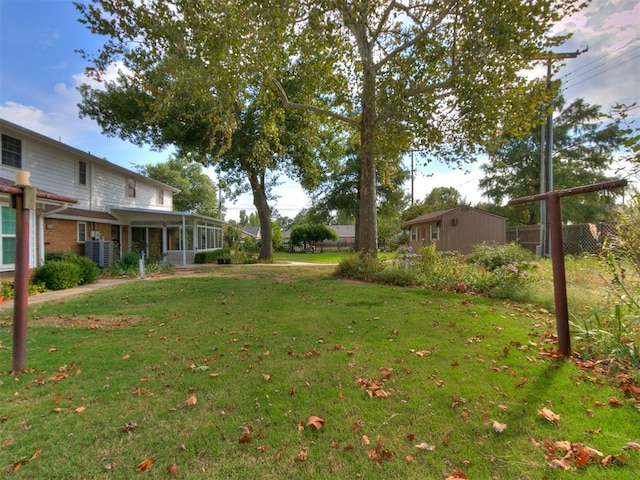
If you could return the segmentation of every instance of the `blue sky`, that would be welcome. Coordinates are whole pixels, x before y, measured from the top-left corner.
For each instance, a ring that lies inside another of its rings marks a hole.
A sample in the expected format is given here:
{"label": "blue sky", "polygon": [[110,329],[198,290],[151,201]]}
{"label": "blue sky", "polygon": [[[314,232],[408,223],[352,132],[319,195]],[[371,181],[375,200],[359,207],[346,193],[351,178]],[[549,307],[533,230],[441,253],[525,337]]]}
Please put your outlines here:
{"label": "blue sky", "polygon": [[[71,0],[0,0],[0,117],[128,168],[135,164],[157,163],[167,160],[170,151],[154,152],[117,139],[104,136],[95,122],[78,117],[77,104],[81,99],[75,88],[84,81],[82,74],[86,65],[76,50],[96,51],[102,43],[77,21],[78,16]],[[558,27],[559,32],[573,32],[574,36],[557,51],[568,52],[589,47],[589,51],[576,59],[569,60],[559,73],[565,85],[563,93],[568,101],[583,97],[589,103],[602,105],[606,111],[614,104],[640,102],[640,4],[635,0],[595,0],[584,10]],[[431,165],[418,171],[414,185],[415,199],[423,199],[434,187],[449,186],[457,188],[465,198],[474,203],[482,199],[476,185],[480,174],[477,165],[470,167],[466,175],[442,165]],[[293,217],[299,209],[309,205],[301,188],[291,182],[287,182],[276,191],[281,197],[274,205],[281,215]],[[234,204],[227,202],[227,219],[237,219],[239,209],[254,211],[250,196],[244,195]],[[636,118],[640,119],[639,108],[634,111]]]}

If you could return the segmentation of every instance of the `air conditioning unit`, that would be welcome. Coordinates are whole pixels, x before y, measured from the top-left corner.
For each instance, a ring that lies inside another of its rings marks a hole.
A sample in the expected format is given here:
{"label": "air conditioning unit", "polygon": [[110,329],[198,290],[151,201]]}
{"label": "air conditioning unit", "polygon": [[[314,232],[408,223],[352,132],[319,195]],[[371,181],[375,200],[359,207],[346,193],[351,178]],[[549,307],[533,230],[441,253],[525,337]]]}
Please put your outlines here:
{"label": "air conditioning unit", "polygon": [[113,263],[114,257],[113,246],[113,242],[107,241],[85,241],[85,256],[89,258],[101,268],[110,267]]}

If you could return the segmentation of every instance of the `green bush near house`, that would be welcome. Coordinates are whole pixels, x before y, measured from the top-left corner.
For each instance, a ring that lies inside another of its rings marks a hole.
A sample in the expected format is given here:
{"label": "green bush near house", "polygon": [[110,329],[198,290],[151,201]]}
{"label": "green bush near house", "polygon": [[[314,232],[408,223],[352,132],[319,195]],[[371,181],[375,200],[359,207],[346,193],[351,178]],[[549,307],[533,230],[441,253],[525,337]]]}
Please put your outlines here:
{"label": "green bush near house", "polygon": [[228,249],[219,249],[221,250],[199,252],[195,254],[194,263],[197,264],[203,264],[216,263],[218,258],[229,258],[231,254]]}
{"label": "green bush near house", "polygon": [[35,283],[41,283],[49,290],[60,290],[74,287],[80,284],[81,278],[81,269],[78,264],[66,261],[50,261],[35,270],[34,277]]}
{"label": "green bush near house", "polygon": [[99,269],[96,263],[91,260],[90,258],[73,254],[69,254],[64,257],[63,261],[65,261],[77,265],[80,269],[80,279],[77,285],[83,285],[95,283],[98,279],[99,275]]}

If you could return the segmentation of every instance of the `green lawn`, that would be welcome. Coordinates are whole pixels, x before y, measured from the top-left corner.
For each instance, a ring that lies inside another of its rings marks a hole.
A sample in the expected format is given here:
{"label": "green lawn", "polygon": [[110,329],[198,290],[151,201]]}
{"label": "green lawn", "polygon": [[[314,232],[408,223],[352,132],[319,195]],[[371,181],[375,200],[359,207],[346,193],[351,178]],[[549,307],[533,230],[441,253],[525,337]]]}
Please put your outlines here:
{"label": "green lawn", "polygon": [[[442,479],[450,476],[473,479],[640,479],[640,453],[623,446],[640,440],[638,411],[620,389],[609,386],[607,378],[544,354],[553,348],[554,318],[537,308],[476,297],[342,281],[332,277],[333,266],[298,267],[277,265],[232,266],[191,278],[175,276],[161,280],[139,280],[63,302],[33,305],[30,310],[28,345],[28,373],[0,375],[0,473],[7,478],[30,479],[231,478],[236,479],[329,478]],[[0,360],[6,372],[11,366],[11,311],[0,312]],[[565,464],[579,467],[578,473],[549,467],[549,463],[568,454],[562,446],[575,444]],[[604,467],[584,446],[618,457],[618,465]],[[545,419],[538,412],[546,408],[560,417],[556,422]],[[299,254],[306,260],[323,254]]]}

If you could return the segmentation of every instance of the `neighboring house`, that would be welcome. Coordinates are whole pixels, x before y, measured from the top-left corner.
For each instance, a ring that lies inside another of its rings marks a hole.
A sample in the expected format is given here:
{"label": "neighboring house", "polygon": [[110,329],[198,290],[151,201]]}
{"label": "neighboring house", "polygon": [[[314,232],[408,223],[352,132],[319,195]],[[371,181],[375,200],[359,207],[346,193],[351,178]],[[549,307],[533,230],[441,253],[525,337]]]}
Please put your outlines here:
{"label": "neighboring house", "polygon": [[261,236],[260,227],[258,226],[245,226],[247,227],[242,227],[240,238],[240,240],[243,240],[247,238],[251,238],[256,241],[260,240]]}
{"label": "neighboring house", "polygon": [[328,251],[337,250],[337,251],[353,249],[355,242],[355,226],[349,225],[327,225],[327,227],[335,232],[338,237],[338,240],[325,240],[319,245],[320,251]]}
{"label": "neighboring house", "polygon": [[405,222],[409,232],[409,245],[416,251],[432,242],[435,244],[437,251],[458,251],[464,254],[470,253],[475,245],[485,242],[489,243],[502,244],[506,243],[506,218],[469,206],[459,206],[448,210],[429,213]]}
{"label": "neighboring house", "polygon": [[0,242],[0,275],[7,277],[13,276],[15,239],[15,211],[12,207],[12,190],[17,172],[30,172],[30,184],[37,190],[36,209],[31,211],[30,268],[41,265],[47,253],[71,251],[81,255],[115,247],[115,253],[120,255],[131,250],[138,252],[143,251],[151,258],[177,264],[192,263],[196,252],[202,250],[214,250],[222,247],[222,220],[189,213],[173,211],[173,197],[179,190],[42,135],[0,118],[0,131],[2,142],[2,158],[0,166]]}

